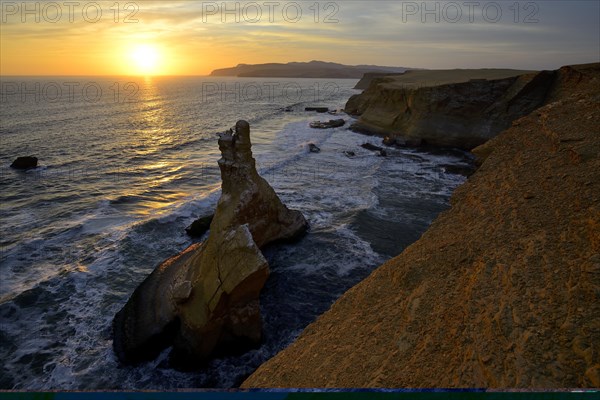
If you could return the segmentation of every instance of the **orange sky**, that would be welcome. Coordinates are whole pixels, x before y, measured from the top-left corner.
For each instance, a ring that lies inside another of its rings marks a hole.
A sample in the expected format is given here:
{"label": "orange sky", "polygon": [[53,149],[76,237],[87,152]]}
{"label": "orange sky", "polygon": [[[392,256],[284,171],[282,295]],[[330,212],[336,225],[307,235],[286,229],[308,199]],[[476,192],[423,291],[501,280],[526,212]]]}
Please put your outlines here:
{"label": "orange sky", "polygon": [[[62,2],[2,2],[2,18],[0,42],[0,75],[206,75],[214,69],[248,63],[322,60],[351,64],[371,64],[431,68],[504,67],[527,69],[555,68],[565,64],[598,61],[599,54],[598,2],[537,2],[538,9],[525,9],[530,2],[519,2],[522,9],[517,13],[508,7],[515,2],[498,2],[502,18],[491,22],[494,11],[474,10],[470,22],[467,8],[460,11],[463,17],[456,23],[454,11],[445,9],[446,2],[439,2],[438,15],[428,15],[421,10],[405,8],[408,3],[419,6],[420,2],[316,2],[275,2],[279,5],[271,10],[261,2],[228,2],[229,11],[221,9],[222,2],[159,1],[111,2],[79,2],[75,7]],[[149,49],[156,59],[151,63],[144,59]]]}

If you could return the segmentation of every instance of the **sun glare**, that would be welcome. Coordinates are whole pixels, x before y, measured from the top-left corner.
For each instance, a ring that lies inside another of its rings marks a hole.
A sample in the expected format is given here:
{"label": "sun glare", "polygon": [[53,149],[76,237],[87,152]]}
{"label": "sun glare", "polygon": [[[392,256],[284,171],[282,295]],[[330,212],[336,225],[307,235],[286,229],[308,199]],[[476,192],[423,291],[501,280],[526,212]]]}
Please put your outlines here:
{"label": "sun glare", "polygon": [[137,73],[142,74],[151,75],[159,73],[160,55],[156,47],[149,45],[140,45],[135,47],[131,53],[131,58],[132,64]]}

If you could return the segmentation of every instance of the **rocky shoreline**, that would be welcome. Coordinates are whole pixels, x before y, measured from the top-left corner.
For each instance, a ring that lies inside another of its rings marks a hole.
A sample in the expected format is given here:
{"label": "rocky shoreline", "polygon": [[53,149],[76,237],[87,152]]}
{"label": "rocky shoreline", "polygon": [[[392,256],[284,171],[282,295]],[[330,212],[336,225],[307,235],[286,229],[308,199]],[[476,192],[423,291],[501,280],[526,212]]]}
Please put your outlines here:
{"label": "rocky shoreline", "polygon": [[[354,98],[349,103],[361,111],[361,123],[373,121],[388,135],[408,123],[408,137],[421,137],[431,144],[460,144],[466,149],[478,143],[454,135],[452,143],[443,140],[441,127],[432,137],[424,127],[440,125],[454,102],[443,102],[438,95],[459,96],[458,109],[464,114],[459,126],[471,123],[476,138],[484,142],[505,124],[510,126],[498,136],[473,150],[481,166],[452,197],[452,209],[442,213],[419,240],[343,295],[291,345],[263,365],[246,380],[241,387],[428,387],[555,388],[600,386],[600,309],[598,295],[600,288],[600,131],[600,64],[562,67],[557,71],[493,82],[471,82],[416,89],[399,88],[379,97],[387,102],[395,95],[396,106],[386,106],[376,99]],[[468,94],[459,95],[465,87],[481,93],[486,84],[494,94],[493,107],[482,113],[467,107]],[[498,118],[484,135],[477,135],[485,116]],[[416,111],[405,120],[406,108],[397,114],[398,103]],[[435,125],[426,121],[429,113],[433,113]]]}
{"label": "rocky shoreline", "polygon": [[[507,387],[532,388],[590,387],[600,385],[599,332],[600,210],[596,201],[600,196],[600,117],[598,113],[600,85],[600,64],[593,64],[491,81],[479,80],[409,90],[423,97],[423,115],[432,109],[425,95],[433,96],[436,102],[446,95],[459,105],[450,116],[444,110],[435,116],[439,125],[463,116],[462,124],[473,124],[464,136],[433,140],[426,134],[396,135],[383,129],[385,146],[423,145],[468,148],[484,138],[478,130],[484,115],[489,116],[488,126],[512,125],[508,130],[472,150],[480,167],[452,197],[452,208],[441,214],[420,239],[343,295],[290,346],[262,365],[243,383],[242,387]],[[261,343],[262,330],[259,297],[269,275],[269,266],[261,251],[267,244],[298,239],[309,227],[301,213],[286,208],[266,181],[258,175],[250,148],[249,124],[240,120],[234,130],[220,135],[222,193],[215,214],[199,220],[190,232],[200,235],[209,228],[208,238],[160,264],[137,289],[113,321],[114,351],[123,364],[134,364],[156,358],[160,352],[172,345],[169,364],[177,368],[197,368],[216,356],[245,350]],[[391,78],[376,78],[367,91],[347,102],[364,108],[359,124],[380,105],[378,98],[369,97]],[[495,99],[492,113],[473,117],[473,106],[468,104],[468,93],[485,91]],[[406,103],[406,88],[395,88],[400,103],[385,105],[390,109]],[[386,156],[386,149],[366,143],[367,148]],[[543,104],[527,116],[512,121],[518,114]]]}

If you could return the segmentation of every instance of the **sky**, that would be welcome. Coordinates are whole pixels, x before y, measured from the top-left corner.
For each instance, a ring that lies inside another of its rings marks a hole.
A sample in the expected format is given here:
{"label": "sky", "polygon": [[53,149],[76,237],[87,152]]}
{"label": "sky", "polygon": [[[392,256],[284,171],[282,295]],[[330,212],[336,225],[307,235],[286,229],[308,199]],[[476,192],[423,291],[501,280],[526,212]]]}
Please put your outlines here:
{"label": "sky", "polygon": [[434,69],[477,68],[555,69],[564,65],[600,61],[600,1],[379,1],[164,1],[7,1],[1,0],[0,45],[0,75],[206,75],[215,69],[240,64],[320,60],[353,65],[370,64]]}

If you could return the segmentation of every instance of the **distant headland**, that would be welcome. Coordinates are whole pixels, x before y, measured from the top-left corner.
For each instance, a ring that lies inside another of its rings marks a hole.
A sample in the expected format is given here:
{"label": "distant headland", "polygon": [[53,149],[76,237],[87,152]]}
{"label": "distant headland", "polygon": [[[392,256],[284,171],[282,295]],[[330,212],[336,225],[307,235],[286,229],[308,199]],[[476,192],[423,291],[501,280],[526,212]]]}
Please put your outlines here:
{"label": "distant headland", "polygon": [[209,76],[255,77],[294,78],[319,78],[342,79],[361,79],[365,73],[383,73],[388,74],[401,73],[414,68],[370,65],[359,65],[353,66],[330,62],[316,61],[308,62],[271,63],[261,64],[239,64],[234,67],[213,70]]}

